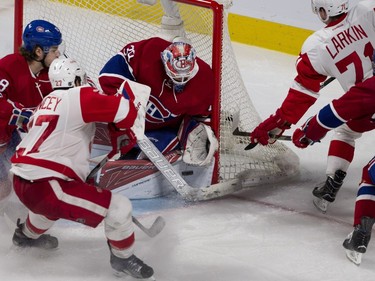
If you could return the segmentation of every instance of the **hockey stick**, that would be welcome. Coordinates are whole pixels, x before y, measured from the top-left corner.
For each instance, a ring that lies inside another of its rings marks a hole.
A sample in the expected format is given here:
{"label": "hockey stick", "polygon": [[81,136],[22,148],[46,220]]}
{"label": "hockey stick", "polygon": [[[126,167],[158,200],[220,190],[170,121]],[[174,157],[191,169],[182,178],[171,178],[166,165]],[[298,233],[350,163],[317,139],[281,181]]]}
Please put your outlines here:
{"label": "hockey stick", "polygon": [[[287,135],[280,135],[280,136],[269,133],[269,137],[272,139],[287,141],[291,141],[292,140],[291,136]],[[235,136],[241,136],[250,137],[251,132],[246,132],[240,131],[238,127],[236,127],[232,134]],[[254,148],[254,147],[258,145],[258,142],[254,143],[251,143],[245,147],[245,150],[250,150]]]}
{"label": "hockey stick", "polygon": [[138,139],[137,143],[139,147],[142,151],[164,176],[168,181],[181,196],[185,199],[190,201],[194,201],[198,200],[196,196],[198,190],[190,186],[187,183],[178,172],[176,172],[171,164],[164,156],[154,144],[150,141],[145,134],[142,139]]}
{"label": "hockey stick", "polygon": [[165,220],[160,216],[157,217],[153,223],[149,228],[147,228],[142,224],[141,224],[133,215],[132,220],[134,223],[136,225],[147,235],[152,238],[159,234],[162,231],[166,224]]}
{"label": "hockey stick", "polygon": [[[239,136],[250,137],[251,132],[241,132],[238,127],[238,122],[239,124],[238,117],[237,115],[237,120],[236,127],[233,131],[233,135],[235,136]],[[290,141],[292,140],[291,136],[287,136],[283,135],[278,136],[273,134],[269,133],[269,137],[272,139],[288,141]],[[320,85],[320,90],[327,86],[328,85],[337,78],[333,77],[331,77],[327,79]],[[257,143],[250,143],[249,145],[245,147],[245,150],[250,150],[257,146],[259,144]],[[235,124],[235,119],[234,117],[233,124]]]}
{"label": "hockey stick", "polygon": [[94,177],[95,177],[95,176],[102,167],[107,163],[109,159],[108,160],[108,155],[106,155],[90,172],[86,179],[86,182],[90,179]]}
{"label": "hockey stick", "polygon": [[241,186],[238,183],[238,179],[230,180],[226,182],[214,184],[206,187],[199,187],[195,188],[190,186],[179,174],[164,156],[146,136],[141,139],[137,140],[138,145],[144,153],[149,159],[158,169],[162,174],[175,189],[185,200],[192,201],[204,201],[213,199],[227,195],[239,190],[241,190]]}
{"label": "hockey stick", "polygon": [[335,77],[331,77],[327,79],[322,83],[321,82],[320,89],[322,89],[328,85],[329,84],[336,79]]}

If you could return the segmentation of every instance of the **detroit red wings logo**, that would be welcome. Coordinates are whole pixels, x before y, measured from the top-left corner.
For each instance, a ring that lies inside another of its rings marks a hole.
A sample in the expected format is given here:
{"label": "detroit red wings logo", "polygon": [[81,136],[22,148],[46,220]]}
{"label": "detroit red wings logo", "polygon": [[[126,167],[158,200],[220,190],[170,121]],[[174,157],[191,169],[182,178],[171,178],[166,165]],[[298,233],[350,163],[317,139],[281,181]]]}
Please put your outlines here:
{"label": "detroit red wings logo", "polygon": [[175,118],[179,115],[176,115],[171,112],[166,108],[163,105],[158,99],[153,96],[150,96],[147,106],[146,113],[146,120],[151,123],[162,123],[174,118]]}

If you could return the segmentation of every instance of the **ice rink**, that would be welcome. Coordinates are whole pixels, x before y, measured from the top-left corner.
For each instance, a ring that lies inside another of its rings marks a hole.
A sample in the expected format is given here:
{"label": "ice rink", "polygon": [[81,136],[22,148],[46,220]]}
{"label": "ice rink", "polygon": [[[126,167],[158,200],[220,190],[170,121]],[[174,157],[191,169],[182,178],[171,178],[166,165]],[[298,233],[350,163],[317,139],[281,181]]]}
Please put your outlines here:
{"label": "ice rink", "polygon": [[[356,193],[363,166],[373,157],[375,133],[371,132],[364,135],[357,143],[356,154],[344,184],[335,202],[324,216],[313,207],[311,192],[315,185],[325,180],[326,156],[330,134],[320,143],[302,151],[288,144],[300,157],[300,176],[294,180],[273,185],[254,187],[221,199],[203,203],[185,203],[177,195],[159,199],[133,201],[134,213],[147,227],[160,214],[167,222],[165,229],[157,237],[149,238],[136,227],[136,254],[155,269],[155,280],[164,281],[343,281],[375,281],[375,237],[371,242],[359,268],[347,260],[341,243],[352,230],[352,221]],[[58,250],[50,252],[33,249],[18,249],[11,244],[12,232],[1,215],[0,220],[0,279],[6,281],[56,281],[121,280],[114,276],[109,263],[109,251],[106,244],[103,226],[93,229],[77,224],[60,221],[49,232],[59,238],[60,245]],[[296,57],[276,52],[234,43],[234,48],[243,79],[253,102],[262,118],[266,118],[274,112],[284,98],[295,74],[294,64]],[[321,97],[303,118],[305,120],[333,98],[343,93],[335,80],[321,92]],[[0,3],[0,22],[5,24],[5,8]],[[7,43],[0,42],[0,55],[4,52]],[[10,215],[16,217],[17,213]]]}

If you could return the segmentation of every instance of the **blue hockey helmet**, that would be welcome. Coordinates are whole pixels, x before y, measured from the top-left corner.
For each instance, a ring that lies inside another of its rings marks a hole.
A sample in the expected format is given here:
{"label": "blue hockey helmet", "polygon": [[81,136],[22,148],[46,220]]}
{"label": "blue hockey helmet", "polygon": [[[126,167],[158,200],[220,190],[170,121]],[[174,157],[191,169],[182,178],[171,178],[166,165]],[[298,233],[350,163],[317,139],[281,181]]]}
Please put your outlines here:
{"label": "blue hockey helmet", "polygon": [[43,20],[33,20],[25,27],[22,38],[23,40],[23,47],[28,51],[32,52],[36,46],[40,46],[43,49],[44,53],[48,53],[50,48],[51,47],[60,45],[62,41],[62,36],[60,30],[53,24],[47,21]]}

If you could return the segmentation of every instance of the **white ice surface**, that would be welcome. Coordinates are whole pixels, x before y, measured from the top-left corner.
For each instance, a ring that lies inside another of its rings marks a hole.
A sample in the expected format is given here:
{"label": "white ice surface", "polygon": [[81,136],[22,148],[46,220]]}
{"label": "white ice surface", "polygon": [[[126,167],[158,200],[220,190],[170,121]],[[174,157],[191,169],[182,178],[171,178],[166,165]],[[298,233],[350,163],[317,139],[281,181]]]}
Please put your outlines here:
{"label": "white ice surface", "polygon": [[[226,198],[205,203],[188,204],[177,198],[169,198],[133,202],[135,214],[147,227],[157,215],[162,215],[168,223],[161,234],[151,239],[136,228],[136,254],[155,269],[155,278],[160,281],[344,281],[375,281],[375,248],[372,240],[359,268],[346,259],[342,243],[346,236],[352,229],[352,219],[356,192],[362,168],[373,155],[375,133],[371,132],[364,135],[357,143],[357,150],[343,187],[326,215],[319,213],[312,205],[312,188],[325,179],[325,167],[329,136],[320,143],[303,151],[288,144],[301,158],[301,176],[296,180],[287,183],[256,187],[235,194]],[[0,217],[0,279],[6,281],[58,281],[119,280],[112,273],[109,263],[109,252],[105,242],[103,226],[93,229],[77,224],[60,221],[49,231],[59,238],[60,246],[56,251],[48,252],[32,249],[18,249],[13,246],[11,240],[13,233],[5,222],[4,217]],[[266,118],[280,105],[295,74],[294,65],[295,57],[276,52],[234,43],[234,48],[247,89],[262,118]],[[321,98],[304,117],[308,117],[332,98],[343,93],[336,81],[323,90]],[[12,25],[4,19],[10,18],[5,6],[10,1],[2,0],[0,4],[0,32],[4,32],[4,26]],[[8,51],[9,42],[0,41],[0,54],[5,55]],[[18,213],[12,213],[11,217],[17,217]]]}

